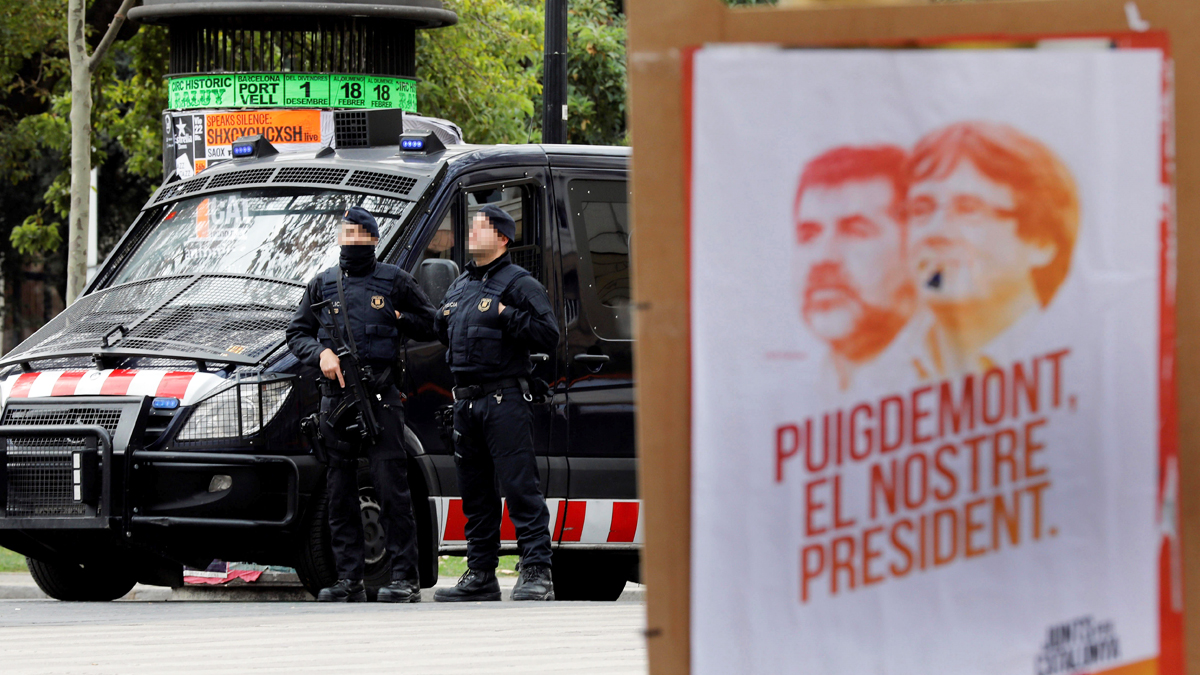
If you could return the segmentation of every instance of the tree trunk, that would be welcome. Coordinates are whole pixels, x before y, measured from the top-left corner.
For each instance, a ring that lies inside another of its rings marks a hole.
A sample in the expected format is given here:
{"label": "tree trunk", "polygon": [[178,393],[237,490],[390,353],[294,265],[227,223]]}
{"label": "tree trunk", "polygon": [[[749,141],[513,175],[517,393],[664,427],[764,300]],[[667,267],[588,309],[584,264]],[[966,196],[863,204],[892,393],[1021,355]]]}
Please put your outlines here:
{"label": "tree trunk", "polygon": [[91,160],[91,115],[92,111],[91,72],[87,51],[85,27],[85,0],[68,0],[67,34],[71,71],[71,107],[70,116],[71,138],[71,176],[68,233],[66,303],[71,304],[85,287],[87,270],[87,228],[89,213],[89,199]]}

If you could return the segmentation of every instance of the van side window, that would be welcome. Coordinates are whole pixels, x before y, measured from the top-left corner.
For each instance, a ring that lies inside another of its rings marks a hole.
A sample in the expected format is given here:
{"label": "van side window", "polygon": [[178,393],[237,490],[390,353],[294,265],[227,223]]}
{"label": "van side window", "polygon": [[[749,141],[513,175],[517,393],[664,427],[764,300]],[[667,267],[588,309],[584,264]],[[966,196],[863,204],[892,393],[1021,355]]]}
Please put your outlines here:
{"label": "van side window", "polygon": [[446,212],[441,222],[431,238],[421,256],[421,261],[433,258],[439,258],[457,261],[456,255],[457,251],[454,223],[454,208],[450,208]]}
{"label": "van side window", "polygon": [[491,204],[498,206],[506,212],[514,219],[516,226],[516,241],[510,242],[508,249],[512,262],[524,268],[545,286],[546,282],[543,274],[542,253],[532,192],[528,186],[520,185],[500,188],[488,188],[467,193],[467,232],[475,215],[484,205]]}
{"label": "van side window", "polygon": [[625,180],[592,180],[576,179],[568,181],[568,194],[574,235],[578,243],[581,293],[588,320],[597,336],[604,339],[632,339],[630,272],[630,231],[628,215],[628,188]]}

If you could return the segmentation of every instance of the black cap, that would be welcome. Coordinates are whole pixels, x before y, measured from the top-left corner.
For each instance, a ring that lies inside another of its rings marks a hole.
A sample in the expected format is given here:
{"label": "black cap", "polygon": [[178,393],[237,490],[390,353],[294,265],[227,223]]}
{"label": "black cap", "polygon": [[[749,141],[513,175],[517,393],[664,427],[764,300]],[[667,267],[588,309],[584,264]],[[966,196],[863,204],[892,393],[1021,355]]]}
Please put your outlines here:
{"label": "black cap", "polygon": [[370,234],[377,239],[379,238],[379,231],[377,221],[369,211],[360,207],[351,207],[344,212],[343,221],[354,223],[359,225]]}
{"label": "black cap", "polygon": [[499,207],[492,204],[487,204],[478,211],[487,216],[492,226],[496,232],[503,235],[507,238],[510,245],[516,240],[516,225],[514,220],[509,214]]}

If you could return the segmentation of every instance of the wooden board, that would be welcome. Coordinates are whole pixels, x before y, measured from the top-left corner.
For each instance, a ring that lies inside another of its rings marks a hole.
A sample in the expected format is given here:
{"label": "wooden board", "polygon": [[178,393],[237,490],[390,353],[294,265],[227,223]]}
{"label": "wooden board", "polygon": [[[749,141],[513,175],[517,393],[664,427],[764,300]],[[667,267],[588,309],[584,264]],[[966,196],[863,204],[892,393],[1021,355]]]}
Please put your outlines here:
{"label": "wooden board", "polygon": [[[651,674],[660,675],[689,673],[690,421],[688,278],[684,70],[684,49],[714,42],[777,43],[798,46],[880,43],[945,36],[1034,35],[1127,31],[1131,26],[1125,0],[1039,0],[944,4],[829,5],[783,8],[726,8],[717,0],[626,0],[629,23],[630,122],[633,150],[634,287],[638,305],[636,359],[641,486],[646,519],[643,579],[647,585],[647,635]],[[1186,583],[1200,578],[1200,540],[1190,535],[1200,523],[1200,417],[1195,414],[1200,397],[1200,305],[1200,189],[1200,86],[1200,3],[1184,0],[1139,0],[1136,16],[1153,28],[1169,30],[1175,69],[1178,226],[1177,324],[1181,502],[1185,588],[1185,634],[1187,673],[1200,674],[1200,582]],[[728,585],[705,592],[736,593],[744,580],[728,579]]]}

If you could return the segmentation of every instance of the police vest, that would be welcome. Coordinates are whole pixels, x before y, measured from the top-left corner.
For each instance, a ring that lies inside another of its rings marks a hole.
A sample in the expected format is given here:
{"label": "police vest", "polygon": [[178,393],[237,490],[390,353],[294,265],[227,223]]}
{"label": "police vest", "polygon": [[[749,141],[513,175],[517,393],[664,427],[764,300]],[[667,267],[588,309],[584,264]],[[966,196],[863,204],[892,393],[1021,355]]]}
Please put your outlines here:
{"label": "police vest", "polygon": [[[395,356],[400,338],[397,320],[391,298],[394,282],[399,273],[399,268],[391,264],[377,263],[373,272],[364,276],[343,275],[342,280],[345,303],[333,317],[335,323],[343,332],[348,322],[360,359],[370,363],[391,363]],[[336,306],[339,302],[337,279],[342,273],[340,267],[336,265],[322,272],[322,299],[331,300]],[[323,346],[334,349],[333,340],[323,327],[318,330],[318,339]]]}
{"label": "police vest", "polygon": [[469,272],[460,276],[445,295],[443,307],[448,313],[449,348],[445,354],[452,373],[486,378],[512,375],[514,370],[524,375],[528,373],[528,348],[519,348],[512,339],[504,334],[498,308],[502,296],[513,283],[530,273],[519,266],[509,263],[477,280],[471,278]]}

